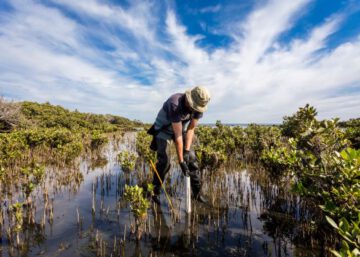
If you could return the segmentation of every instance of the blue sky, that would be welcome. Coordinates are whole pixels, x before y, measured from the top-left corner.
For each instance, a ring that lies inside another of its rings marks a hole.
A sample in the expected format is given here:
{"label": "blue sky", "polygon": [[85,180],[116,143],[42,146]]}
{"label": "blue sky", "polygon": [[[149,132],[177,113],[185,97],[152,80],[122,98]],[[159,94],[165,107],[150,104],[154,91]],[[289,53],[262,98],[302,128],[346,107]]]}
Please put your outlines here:
{"label": "blue sky", "polygon": [[308,102],[318,109],[320,118],[339,117],[343,119],[360,117],[360,0],[273,0],[215,1],[193,0],[189,1],[103,0],[27,0],[1,0],[0,5],[0,95],[16,101],[29,100],[63,105],[68,108],[87,112],[116,114],[149,122],[153,121],[164,100],[173,93],[182,92],[196,85],[204,85],[210,90],[212,98],[202,122],[254,122],[267,123],[280,122],[285,115],[289,115]]}

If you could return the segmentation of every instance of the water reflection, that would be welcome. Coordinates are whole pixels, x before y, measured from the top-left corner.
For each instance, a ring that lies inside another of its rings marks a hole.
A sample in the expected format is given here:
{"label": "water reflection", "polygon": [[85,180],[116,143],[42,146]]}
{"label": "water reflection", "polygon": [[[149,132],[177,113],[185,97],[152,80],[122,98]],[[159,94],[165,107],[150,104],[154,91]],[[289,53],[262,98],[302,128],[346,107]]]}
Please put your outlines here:
{"label": "water reflection", "polygon": [[206,205],[193,202],[192,213],[186,216],[184,209],[184,183],[179,171],[173,168],[167,179],[166,186],[176,212],[171,211],[163,194],[161,198],[162,206],[152,206],[149,210],[142,239],[137,241],[134,234],[134,226],[135,222],[128,205],[123,198],[125,184],[141,184],[151,181],[151,172],[146,164],[139,162],[135,171],[131,173],[123,173],[116,160],[117,152],[124,150],[135,151],[135,133],[127,133],[122,142],[112,141],[99,158],[90,158],[83,161],[79,166],[66,169],[47,168],[45,181],[31,194],[31,201],[20,208],[23,214],[22,226],[20,230],[13,229],[17,226],[16,210],[9,211],[9,206],[24,200],[18,189],[1,195],[0,200],[2,201],[0,231],[0,256],[16,256],[20,255],[33,256],[152,256],[321,256],[323,247],[320,235],[313,231],[311,220],[318,216],[310,204],[291,194],[288,186],[270,180],[264,171],[254,169],[242,170],[231,168],[211,174],[206,172],[202,173],[203,191],[211,204]]}

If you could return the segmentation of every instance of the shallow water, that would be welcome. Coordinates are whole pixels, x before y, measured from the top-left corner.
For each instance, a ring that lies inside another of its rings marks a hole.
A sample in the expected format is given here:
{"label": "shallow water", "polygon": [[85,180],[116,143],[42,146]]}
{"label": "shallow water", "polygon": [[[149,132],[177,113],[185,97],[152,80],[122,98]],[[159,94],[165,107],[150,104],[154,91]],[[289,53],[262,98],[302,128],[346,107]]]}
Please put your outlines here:
{"label": "shallow water", "polygon": [[[147,165],[139,164],[136,172],[129,174],[123,173],[116,160],[117,153],[125,149],[135,151],[135,133],[127,133],[119,146],[113,141],[104,150],[103,154],[107,162],[102,168],[92,168],[94,164],[87,160],[82,161],[79,168],[71,171],[65,170],[49,170],[45,184],[35,192],[35,226],[25,227],[20,237],[23,246],[21,251],[11,246],[6,236],[6,222],[1,234],[0,256],[112,256],[265,256],[322,256],[323,252],[318,242],[314,242],[307,233],[308,222],[314,214],[309,211],[306,204],[301,199],[290,194],[287,188],[280,187],[270,181],[262,171],[254,169],[227,169],[211,176],[207,173],[202,174],[204,196],[209,200],[210,206],[193,202],[193,211],[191,215],[185,215],[184,182],[175,164],[166,178],[166,187],[178,215],[175,219],[162,192],[160,207],[149,208],[145,231],[142,238],[138,243],[131,231],[135,222],[127,204],[122,198],[125,183],[133,185],[150,176]],[[5,198],[2,208],[17,197],[14,194]],[[92,212],[94,194],[95,212]]]}

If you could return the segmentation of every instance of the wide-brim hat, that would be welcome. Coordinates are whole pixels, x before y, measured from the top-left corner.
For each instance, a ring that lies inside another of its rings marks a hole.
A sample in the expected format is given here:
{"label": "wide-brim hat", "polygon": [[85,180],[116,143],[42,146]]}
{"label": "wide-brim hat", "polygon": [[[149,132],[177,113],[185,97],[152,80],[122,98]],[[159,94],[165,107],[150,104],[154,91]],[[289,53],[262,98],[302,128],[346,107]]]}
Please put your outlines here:
{"label": "wide-brim hat", "polygon": [[197,86],[192,89],[186,90],[185,93],[188,104],[189,102],[190,107],[196,111],[203,113],[207,110],[207,105],[210,100],[210,94],[208,90],[205,87],[201,86]]}

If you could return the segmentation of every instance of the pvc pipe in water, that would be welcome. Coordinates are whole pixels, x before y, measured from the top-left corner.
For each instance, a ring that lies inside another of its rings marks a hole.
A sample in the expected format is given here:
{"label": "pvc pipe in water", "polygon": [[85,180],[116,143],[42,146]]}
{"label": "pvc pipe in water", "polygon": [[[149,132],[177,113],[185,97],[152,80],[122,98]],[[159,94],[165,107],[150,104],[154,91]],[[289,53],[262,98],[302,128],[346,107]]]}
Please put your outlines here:
{"label": "pvc pipe in water", "polygon": [[185,176],[185,191],[186,191],[185,195],[186,199],[185,203],[186,205],[185,210],[186,208],[186,213],[191,213],[191,191],[190,180],[190,176]]}

